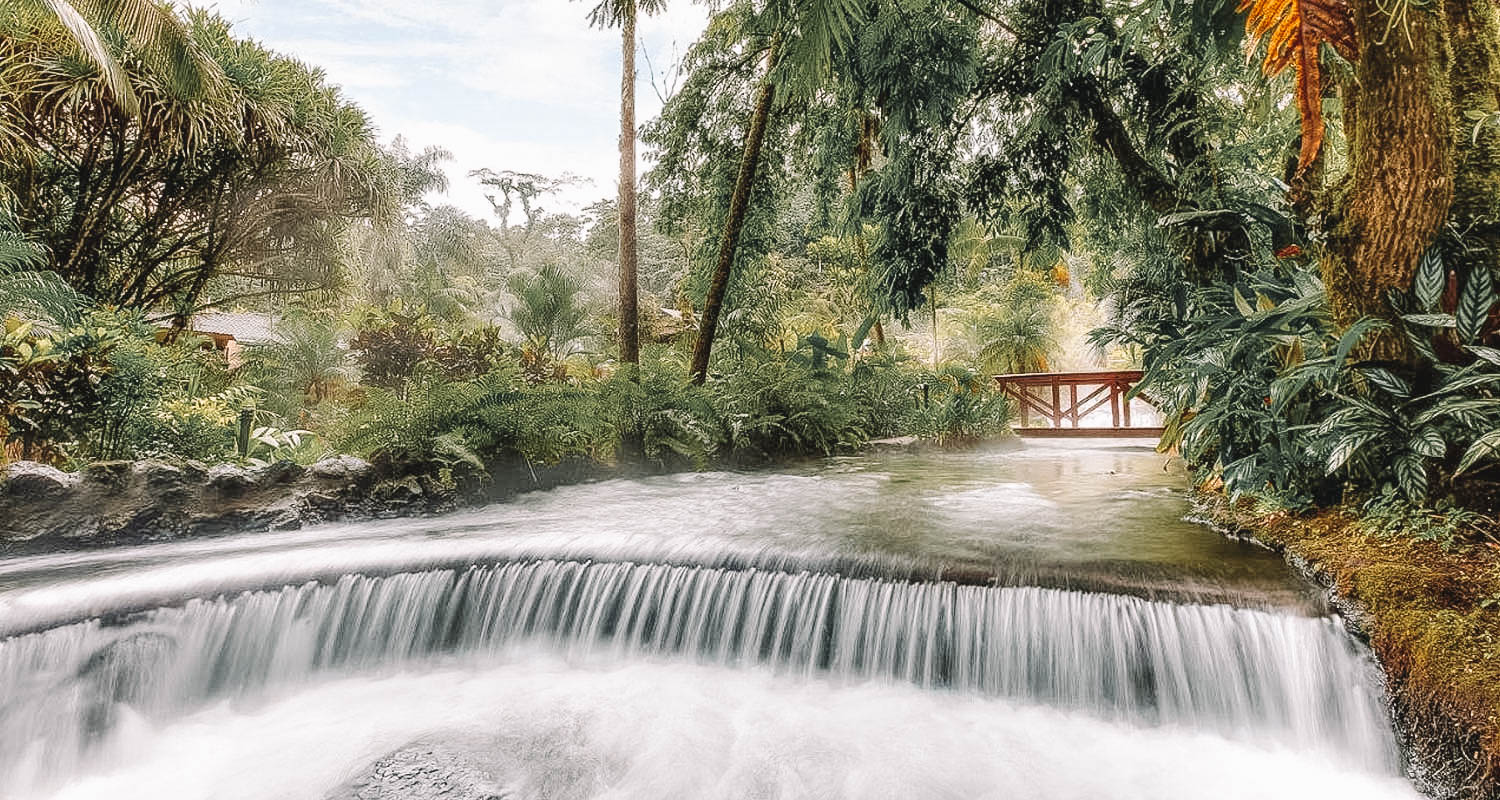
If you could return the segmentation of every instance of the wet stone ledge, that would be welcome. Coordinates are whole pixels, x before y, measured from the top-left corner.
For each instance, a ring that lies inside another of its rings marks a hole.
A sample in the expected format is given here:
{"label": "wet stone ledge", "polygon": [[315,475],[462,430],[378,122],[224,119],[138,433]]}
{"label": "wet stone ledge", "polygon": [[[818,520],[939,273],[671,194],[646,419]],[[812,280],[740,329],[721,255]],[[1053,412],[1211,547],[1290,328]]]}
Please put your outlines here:
{"label": "wet stone ledge", "polygon": [[305,466],[285,461],[258,468],[190,462],[175,464],[151,460],[94,463],[72,473],[39,463],[22,461],[0,466],[0,550],[54,549],[260,530],[288,530],[319,522],[428,515],[501,499],[524,491],[602,478],[606,469],[592,463],[568,462],[552,466],[518,464],[493,464],[488,474],[463,478],[377,466],[347,454]]}

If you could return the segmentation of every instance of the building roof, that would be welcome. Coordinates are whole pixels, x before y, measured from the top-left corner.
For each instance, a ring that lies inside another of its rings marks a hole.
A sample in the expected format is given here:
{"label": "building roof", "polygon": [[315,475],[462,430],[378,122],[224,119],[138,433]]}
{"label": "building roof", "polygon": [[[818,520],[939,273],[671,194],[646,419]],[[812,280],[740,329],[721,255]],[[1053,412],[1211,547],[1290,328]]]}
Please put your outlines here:
{"label": "building roof", "polygon": [[[260,344],[278,341],[280,337],[275,333],[276,319],[273,315],[255,312],[203,312],[193,316],[186,329],[195,333],[229,337],[243,344]],[[170,327],[170,319],[157,323],[161,327]]]}

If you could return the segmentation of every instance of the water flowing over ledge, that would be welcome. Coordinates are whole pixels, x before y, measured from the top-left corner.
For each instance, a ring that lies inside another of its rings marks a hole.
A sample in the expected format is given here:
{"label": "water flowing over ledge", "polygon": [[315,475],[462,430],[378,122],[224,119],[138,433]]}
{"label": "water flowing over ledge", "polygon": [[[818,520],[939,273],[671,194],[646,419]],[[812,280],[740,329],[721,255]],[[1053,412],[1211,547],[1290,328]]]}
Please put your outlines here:
{"label": "water flowing over ledge", "polygon": [[887,679],[1032,702],[1136,724],[1200,728],[1236,738],[1320,751],[1351,764],[1392,773],[1399,760],[1367,662],[1331,619],[1287,616],[1224,606],[1162,604],[1128,597],[1033,588],[999,588],[847,578],[834,575],[620,563],[534,561],[382,576],[347,575],[335,581],[201,599],[107,623],[96,620],[0,641],[0,755],[0,776],[57,775],[75,768],[115,723],[122,704],[157,720],[177,716],[214,699],[251,696],[263,689],[308,682],[320,675],[385,670],[442,655],[504,659],[510,646],[542,643],[571,659],[616,661],[670,655],[721,665],[768,665],[785,672],[826,674],[841,680]]}

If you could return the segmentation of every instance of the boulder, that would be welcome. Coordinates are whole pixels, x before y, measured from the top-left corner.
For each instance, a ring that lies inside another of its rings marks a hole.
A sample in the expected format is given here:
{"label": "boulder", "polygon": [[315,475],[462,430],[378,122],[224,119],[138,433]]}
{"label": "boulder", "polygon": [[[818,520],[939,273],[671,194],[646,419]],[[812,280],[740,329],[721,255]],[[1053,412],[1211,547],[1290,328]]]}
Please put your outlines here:
{"label": "boulder", "polygon": [[255,475],[249,471],[237,466],[229,464],[221,464],[208,469],[205,479],[208,486],[226,495],[236,496],[243,493],[255,483]]}
{"label": "boulder", "polygon": [[324,459],[312,465],[309,471],[316,478],[327,481],[350,482],[356,483],[364,481],[373,475],[373,467],[368,461],[349,455],[340,455],[335,457]]}
{"label": "boulder", "polygon": [[83,481],[112,489],[118,488],[127,482],[131,475],[133,462],[125,460],[116,460],[92,463],[85,466],[81,473]]}
{"label": "boulder", "polygon": [[307,472],[306,468],[290,460],[281,460],[253,470],[252,481],[261,486],[267,486],[291,483],[299,479]]}
{"label": "boulder", "polygon": [[80,481],[79,477],[41,463],[26,461],[19,461],[5,466],[4,480],[0,487],[5,497],[20,501],[38,500],[61,497],[77,486]]}
{"label": "boulder", "polygon": [[371,493],[371,498],[380,503],[390,505],[408,505],[422,501],[425,495],[424,486],[414,477],[408,476],[403,478],[399,478],[383,481],[375,486]]}
{"label": "boulder", "polygon": [[468,800],[509,800],[513,797],[485,765],[483,756],[465,747],[441,743],[419,744],[414,743],[380,758],[355,778],[326,795],[325,800]]}

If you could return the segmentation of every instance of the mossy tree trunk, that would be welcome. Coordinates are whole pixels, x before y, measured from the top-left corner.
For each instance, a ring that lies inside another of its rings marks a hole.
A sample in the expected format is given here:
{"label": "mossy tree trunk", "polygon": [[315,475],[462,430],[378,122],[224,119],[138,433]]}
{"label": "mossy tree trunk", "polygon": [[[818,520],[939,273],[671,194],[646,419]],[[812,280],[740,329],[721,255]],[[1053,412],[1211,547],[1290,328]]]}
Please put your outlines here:
{"label": "mossy tree trunk", "polygon": [[[1500,113],[1500,8],[1492,3],[1469,0],[1446,0],[1444,7],[1451,56],[1449,82],[1453,105],[1453,131],[1455,179],[1453,202],[1449,214],[1450,227],[1462,240],[1444,242],[1445,263],[1462,277],[1477,269],[1500,270],[1500,129],[1493,124],[1493,115]],[[1491,120],[1480,124],[1475,120]]]}
{"label": "mossy tree trunk", "polygon": [[749,209],[749,204],[775,96],[774,71],[779,55],[781,40],[779,34],[773,41],[767,57],[766,78],[758,93],[721,239],[715,267],[708,289],[699,330],[693,351],[690,371],[692,383],[701,385],[706,379],[713,344],[736,257],[740,237]]}
{"label": "mossy tree trunk", "polygon": [[[1349,142],[1350,163],[1347,175],[1328,189],[1329,241],[1323,269],[1336,321],[1347,326],[1363,316],[1390,318],[1389,291],[1409,289],[1420,254],[1435,243],[1441,245],[1449,266],[1459,270],[1500,268],[1500,132],[1489,129],[1475,143],[1469,111],[1492,114],[1500,105],[1500,26],[1493,3],[1451,0],[1420,6],[1408,0],[1396,0],[1396,10],[1406,3],[1406,13],[1392,22],[1390,0],[1354,0],[1351,5],[1362,46],[1353,82],[1343,90],[1345,127]],[[1400,360],[1407,355],[1399,337],[1389,335],[1373,345],[1370,355]]]}

